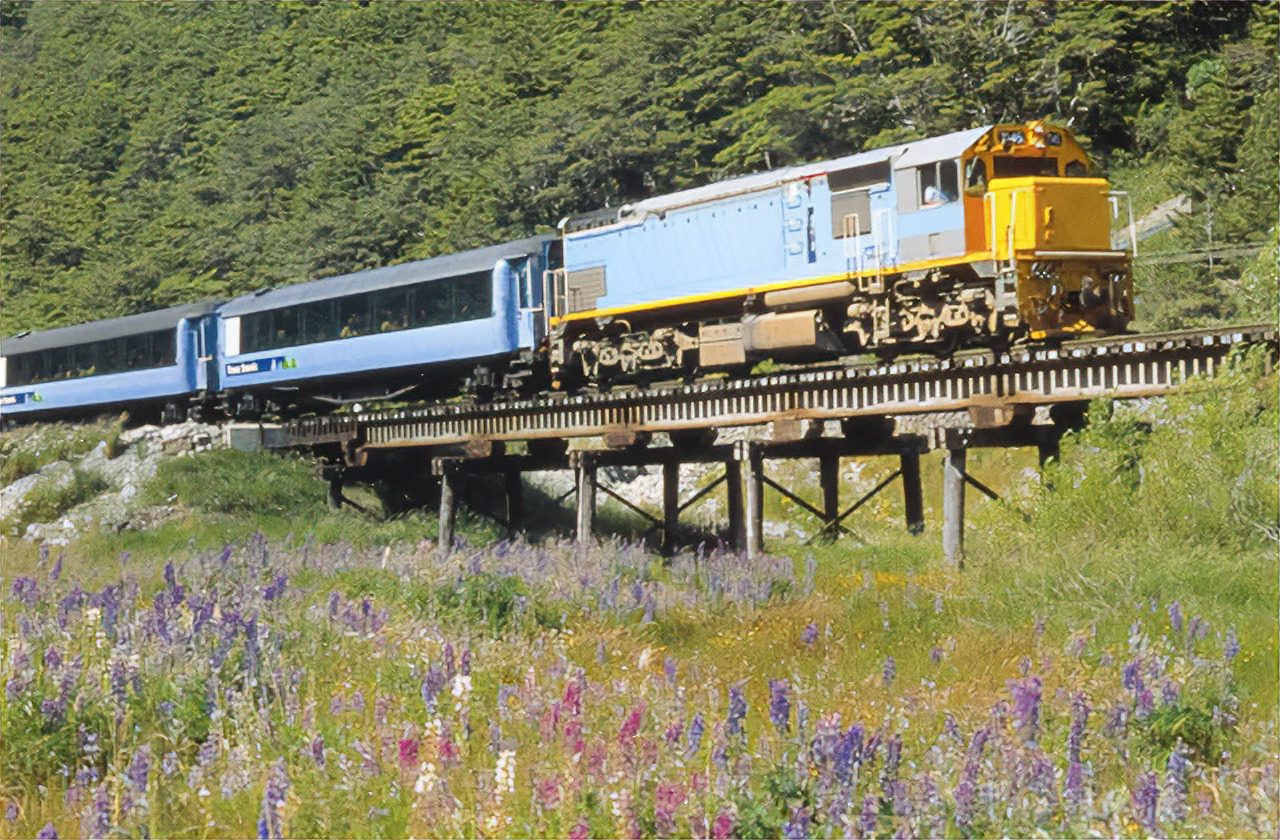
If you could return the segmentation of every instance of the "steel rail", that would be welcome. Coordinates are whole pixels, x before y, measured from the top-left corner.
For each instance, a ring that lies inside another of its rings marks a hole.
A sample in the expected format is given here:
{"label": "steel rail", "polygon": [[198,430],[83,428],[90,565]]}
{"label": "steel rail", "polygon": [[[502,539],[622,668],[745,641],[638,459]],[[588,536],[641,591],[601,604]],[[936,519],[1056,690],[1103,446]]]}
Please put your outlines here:
{"label": "steel rail", "polygon": [[1032,405],[1084,401],[1099,397],[1134,398],[1163,395],[1192,377],[1212,375],[1236,348],[1261,344],[1277,350],[1277,328],[1270,324],[1080,340],[1057,347],[1018,347],[998,354],[987,351],[964,352],[947,359],[924,358],[790,371],[747,378],[594,394],[544,396],[525,400],[476,405],[441,404],[411,409],[298,419],[285,424],[281,446],[343,445],[358,448],[456,445],[474,441],[518,441],[603,435],[611,431],[661,432],[761,424],[777,420],[832,419],[954,411],[985,406]]}

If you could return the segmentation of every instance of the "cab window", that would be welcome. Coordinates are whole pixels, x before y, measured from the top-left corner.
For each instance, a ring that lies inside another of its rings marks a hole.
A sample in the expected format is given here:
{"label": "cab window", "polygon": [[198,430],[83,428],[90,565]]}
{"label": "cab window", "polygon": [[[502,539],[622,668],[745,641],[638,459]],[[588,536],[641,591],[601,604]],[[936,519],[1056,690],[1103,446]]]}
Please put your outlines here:
{"label": "cab window", "polygon": [[998,156],[993,159],[995,178],[1003,178],[1037,176],[1044,176],[1053,177],[1058,175],[1056,159],[1051,157],[1016,157]]}
{"label": "cab window", "polygon": [[918,172],[919,204],[922,209],[939,206],[956,200],[960,195],[957,160],[949,159],[919,167]]}

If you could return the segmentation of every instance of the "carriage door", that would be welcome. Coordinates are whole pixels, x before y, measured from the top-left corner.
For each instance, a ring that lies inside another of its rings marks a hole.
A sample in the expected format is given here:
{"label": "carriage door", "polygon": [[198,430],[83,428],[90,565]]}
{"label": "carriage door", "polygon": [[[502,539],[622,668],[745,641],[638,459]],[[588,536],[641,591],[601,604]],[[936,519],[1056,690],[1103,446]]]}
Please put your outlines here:
{"label": "carriage door", "polygon": [[799,270],[803,267],[816,262],[817,254],[817,243],[813,205],[811,199],[811,184],[808,180],[790,182],[783,187],[782,197],[784,232],[785,264],[788,269]]}

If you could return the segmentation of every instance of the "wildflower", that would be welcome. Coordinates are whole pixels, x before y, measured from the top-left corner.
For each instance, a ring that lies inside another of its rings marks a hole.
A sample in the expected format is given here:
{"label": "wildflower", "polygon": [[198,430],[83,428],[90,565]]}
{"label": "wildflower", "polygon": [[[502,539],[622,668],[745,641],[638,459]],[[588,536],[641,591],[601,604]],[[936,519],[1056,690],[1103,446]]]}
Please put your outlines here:
{"label": "wildflower", "polygon": [[515,752],[511,750],[500,750],[494,772],[495,792],[498,796],[514,793],[515,787],[515,775],[516,771]]}
{"label": "wildflower", "polygon": [[986,742],[991,735],[991,731],[985,727],[976,731],[970,743],[960,778],[954,793],[955,803],[955,824],[961,828],[967,828],[972,822],[974,805],[978,790],[978,778],[981,767],[982,753]]}
{"label": "wildflower", "polygon": [[1187,817],[1187,803],[1189,763],[1185,755],[1182,743],[1180,741],[1170,754],[1166,765],[1165,792],[1165,811],[1169,821],[1180,823]]}
{"label": "wildflower", "polygon": [[1017,728],[1028,742],[1033,743],[1037,740],[1042,689],[1041,680],[1037,677],[1028,677],[1021,680],[1009,682],[1009,687],[1014,700],[1014,716]]}
{"label": "wildflower", "polygon": [[59,580],[63,566],[63,554],[61,551],[56,559],[54,564],[50,571],[49,578],[51,582],[55,582]]}
{"label": "wildflower", "polygon": [[283,836],[279,813],[285,802],[290,784],[285,759],[281,758],[274,764],[265,785],[262,806],[262,817],[259,823],[260,836],[265,823],[268,838],[278,838]]}
{"label": "wildflower", "polygon": [[1157,828],[1157,813],[1159,794],[1157,775],[1153,772],[1148,771],[1139,773],[1131,794],[1131,803],[1136,821],[1148,834],[1154,834]]}
{"label": "wildflower", "polygon": [[399,760],[402,767],[409,768],[417,765],[418,757],[418,741],[413,738],[404,738],[399,740],[398,745],[398,750]]}
{"label": "wildflower", "polygon": [[717,814],[711,825],[712,835],[713,840],[728,840],[733,836],[734,822],[733,818],[727,811],[721,810]]}
{"label": "wildflower", "polygon": [[933,664],[939,664],[944,657],[944,653],[941,647],[935,645],[930,649],[929,656],[930,659]]}
{"label": "wildflower", "polygon": [[800,636],[801,642],[807,646],[811,646],[816,643],[818,635],[818,627],[816,622],[810,621],[803,629]]}
{"label": "wildflower", "polygon": [[896,659],[891,655],[884,660],[882,668],[882,680],[885,687],[890,686],[896,677]]}
{"label": "wildflower", "polygon": [[809,835],[810,818],[808,809],[803,807],[797,807],[792,810],[790,818],[783,826],[782,835],[789,840],[805,840]]}
{"label": "wildflower", "polygon": [[46,823],[36,835],[37,840],[58,840],[59,835],[58,834],[52,823]]}
{"label": "wildflower", "polygon": [[668,655],[664,657],[663,668],[664,676],[668,683],[673,686],[677,683],[678,667],[677,662],[674,657]]}
{"label": "wildflower", "polygon": [[742,684],[738,683],[729,687],[729,707],[725,727],[726,735],[730,737],[737,737],[743,733],[742,724],[747,712],[747,702],[742,689]]}
{"label": "wildflower", "polygon": [[429,762],[424,762],[421,766],[419,775],[414,785],[414,792],[420,795],[431,792],[435,787],[439,779],[434,765]]}
{"label": "wildflower", "polygon": [[790,713],[789,682],[784,679],[771,680],[769,684],[770,692],[770,703],[769,712],[771,721],[780,734],[785,734],[789,728]]}
{"label": "wildflower", "polygon": [[618,740],[619,744],[625,747],[634,739],[638,732],[640,727],[642,717],[646,707],[645,703],[640,703],[633,707],[619,730]]}
{"label": "wildflower", "polygon": [[263,597],[264,601],[269,602],[276,600],[282,595],[286,587],[287,581],[287,576],[281,572],[273,580],[270,584],[263,589]]}
{"label": "wildflower", "polygon": [[868,794],[863,798],[863,805],[859,817],[858,829],[863,837],[874,837],[878,822],[878,802],[876,796]]}
{"label": "wildflower", "polygon": [[11,586],[11,595],[27,607],[34,607],[39,597],[39,588],[35,579],[27,576],[16,576]]}
{"label": "wildflower", "polygon": [[1162,703],[1166,706],[1170,706],[1177,705],[1181,696],[1181,687],[1177,681],[1172,679],[1168,679],[1163,682],[1161,690],[1161,697]]}
{"label": "wildflower", "polygon": [[590,833],[590,829],[588,823],[584,820],[579,820],[569,834],[570,840],[588,840]]}
{"label": "wildflower", "polygon": [[559,806],[561,800],[560,785],[558,777],[553,776],[548,778],[539,779],[534,782],[534,801],[542,810],[553,810]]}
{"label": "wildflower", "polygon": [[943,612],[944,602],[942,593],[935,594],[933,605],[934,612],[939,615]]}
{"label": "wildflower", "polygon": [[1072,699],[1071,708],[1071,721],[1068,737],[1068,765],[1064,793],[1068,805],[1073,809],[1079,809],[1084,800],[1084,770],[1081,760],[1081,749],[1090,709],[1083,693],[1076,693]]}
{"label": "wildflower", "polygon": [[675,823],[675,815],[677,810],[686,801],[686,794],[682,786],[675,783],[663,782],[658,784],[654,794],[654,812],[656,825],[659,836],[669,837],[677,834]]}
{"label": "wildflower", "polygon": [[1227,629],[1223,650],[1223,656],[1225,661],[1229,663],[1239,654],[1241,649],[1236,632],[1234,628]]}
{"label": "wildflower", "polygon": [[1169,604],[1167,609],[1172,630],[1176,634],[1181,634],[1183,630],[1183,615],[1181,606],[1178,600],[1174,600]]}
{"label": "wildflower", "polygon": [[19,814],[17,803],[12,800],[6,801],[5,812],[5,820],[10,823],[16,822]]}
{"label": "wildflower", "polygon": [[861,761],[863,734],[863,727],[854,723],[841,737],[835,748],[833,765],[836,778],[842,784],[847,783],[851,776],[853,765]]}
{"label": "wildflower", "polygon": [[688,728],[687,737],[687,744],[685,752],[686,757],[690,757],[696,754],[700,748],[701,741],[703,737],[705,729],[705,720],[700,712],[695,714]]}

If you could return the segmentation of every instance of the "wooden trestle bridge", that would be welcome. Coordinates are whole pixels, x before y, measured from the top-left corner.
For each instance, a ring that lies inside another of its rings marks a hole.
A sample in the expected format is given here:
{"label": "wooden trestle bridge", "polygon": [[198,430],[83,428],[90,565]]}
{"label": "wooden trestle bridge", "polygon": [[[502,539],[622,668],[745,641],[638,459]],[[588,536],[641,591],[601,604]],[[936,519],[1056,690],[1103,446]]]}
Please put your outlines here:
{"label": "wooden trestle bridge", "polygon": [[[269,438],[268,446],[309,448],[325,461],[331,504],[343,503],[343,482],[377,475],[406,453],[439,481],[440,545],[451,547],[461,483],[473,475],[503,475],[503,524],[517,532],[523,524],[522,472],[572,469],[575,479],[577,540],[593,539],[597,495],[605,493],[660,525],[668,550],[680,540],[680,514],[710,492],[725,491],[731,544],[750,555],[763,551],[763,500],[768,487],[818,516],[826,530],[837,534],[848,516],[896,479],[901,479],[907,528],[918,533],[924,526],[919,456],[932,449],[944,450],[943,547],[948,561],[962,560],[965,485],[995,495],[966,472],[966,452],[975,447],[1037,447],[1042,462],[1057,455],[1061,435],[1083,423],[1087,402],[1098,397],[1135,398],[1161,396],[1193,376],[1211,375],[1237,348],[1264,344],[1276,356],[1277,327],[1264,325],[1081,340],[1057,347],[1020,347],[1001,353],[967,351],[947,359],[922,359],[802,369],[740,379],[474,405],[441,404],[412,409],[315,417],[290,421]],[[652,514],[596,480],[600,467],[660,464],[664,481],[662,512]],[[840,460],[872,456],[897,456],[900,468],[865,496],[842,507],[839,490]],[[767,475],[767,462],[795,458],[817,459],[821,500],[812,504]],[[721,476],[683,500],[679,483],[681,463],[722,463]],[[963,422],[920,432],[903,431],[906,417],[959,412]]]}

